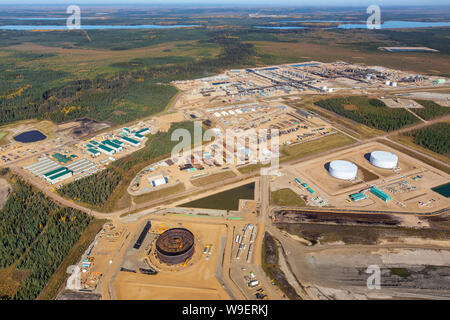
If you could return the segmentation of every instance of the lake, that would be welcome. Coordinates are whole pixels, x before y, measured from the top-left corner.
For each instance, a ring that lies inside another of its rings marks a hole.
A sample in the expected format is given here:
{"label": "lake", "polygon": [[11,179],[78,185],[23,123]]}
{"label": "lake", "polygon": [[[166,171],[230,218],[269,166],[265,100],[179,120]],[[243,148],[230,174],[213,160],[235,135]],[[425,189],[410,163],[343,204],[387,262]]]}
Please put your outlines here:
{"label": "lake", "polygon": [[239,206],[239,199],[254,199],[255,183],[251,183],[239,187],[222,192],[203,198],[187,203],[180,205],[180,207],[202,208],[207,209],[234,210],[238,210]]}
{"label": "lake", "polygon": [[[381,25],[381,29],[413,28],[438,27],[446,27],[450,26],[450,22],[427,22],[405,21],[386,21]],[[325,29],[332,29],[336,28],[341,29],[363,29],[367,28],[366,22],[362,21],[359,23],[344,23],[347,21],[327,20],[297,20],[295,21],[279,21],[279,23],[291,23],[314,22],[324,22],[341,23],[336,27],[328,27]],[[309,27],[293,26],[254,26],[254,28],[267,29],[277,29],[281,30],[298,29],[304,29]]]}
{"label": "lake", "polygon": [[[81,30],[95,30],[118,29],[165,29],[180,28],[197,27],[200,25],[81,25]],[[40,26],[34,25],[3,25],[5,26],[0,26],[0,30],[68,30],[67,25],[44,25]]]}
{"label": "lake", "polygon": [[[409,28],[415,28],[436,27],[441,27],[450,26],[450,22],[426,22],[404,21],[386,21],[381,25],[381,29],[386,29]],[[341,24],[336,28],[343,29],[356,29],[367,28],[366,22],[361,24]]]}
{"label": "lake", "polygon": [[281,30],[298,29],[305,29],[308,27],[292,26],[279,27],[261,26],[256,26],[253,28],[266,29],[277,29]]}

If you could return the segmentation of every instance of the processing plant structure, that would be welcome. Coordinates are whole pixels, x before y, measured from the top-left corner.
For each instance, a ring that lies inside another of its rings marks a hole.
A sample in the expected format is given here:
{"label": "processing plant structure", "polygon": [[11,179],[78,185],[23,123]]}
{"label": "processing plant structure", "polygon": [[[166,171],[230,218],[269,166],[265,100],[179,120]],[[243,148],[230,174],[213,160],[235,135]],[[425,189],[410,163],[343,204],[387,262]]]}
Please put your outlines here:
{"label": "processing plant structure", "polygon": [[159,236],[156,242],[156,255],[160,261],[169,265],[174,265],[182,263],[191,258],[194,253],[194,235],[188,230],[184,228],[173,228],[166,231]]}

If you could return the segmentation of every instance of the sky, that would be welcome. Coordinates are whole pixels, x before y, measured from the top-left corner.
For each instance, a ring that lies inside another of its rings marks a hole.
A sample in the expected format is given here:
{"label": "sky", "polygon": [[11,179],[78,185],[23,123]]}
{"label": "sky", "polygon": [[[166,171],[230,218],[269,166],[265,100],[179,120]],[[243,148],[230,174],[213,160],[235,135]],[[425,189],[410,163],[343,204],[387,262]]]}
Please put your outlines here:
{"label": "sky", "polygon": [[449,6],[449,0],[244,0],[246,1],[238,0],[0,0],[0,4],[13,4],[17,5],[34,4],[36,5],[41,4],[75,4],[73,5],[90,4],[98,5],[105,4],[125,4],[129,5],[133,3],[140,4],[178,4],[182,3],[212,5],[219,5],[223,6],[235,4],[245,4],[249,6],[254,5],[268,5],[272,6],[277,5],[303,6],[308,7],[321,5],[344,6],[367,6],[372,4],[376,4],[380,6],[395,6],[399,5],[403,6],[420,5],[444,5]]}

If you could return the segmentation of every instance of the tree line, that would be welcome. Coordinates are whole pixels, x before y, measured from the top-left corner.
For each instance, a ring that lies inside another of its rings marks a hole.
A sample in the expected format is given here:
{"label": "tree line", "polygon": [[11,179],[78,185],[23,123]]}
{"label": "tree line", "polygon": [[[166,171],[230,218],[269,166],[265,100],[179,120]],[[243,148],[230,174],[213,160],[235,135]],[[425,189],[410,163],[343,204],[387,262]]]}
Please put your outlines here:
{"label": "tree line", "polygon": [[436,124],[406,133],[414,138],[414,142],[417,144],[433,151],[440,154],[447,155],[450,153],[450,123],[436,123]]}

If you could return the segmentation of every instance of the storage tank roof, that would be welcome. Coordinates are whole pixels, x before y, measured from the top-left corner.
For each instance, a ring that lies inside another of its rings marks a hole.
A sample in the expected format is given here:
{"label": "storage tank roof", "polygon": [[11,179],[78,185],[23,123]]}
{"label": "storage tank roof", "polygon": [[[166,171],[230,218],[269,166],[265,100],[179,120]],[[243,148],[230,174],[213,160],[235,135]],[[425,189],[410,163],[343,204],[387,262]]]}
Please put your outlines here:
{"label": "storage tank roof", "polygon": [[397,161],[398,159],[398,157],[394,154],[390,152],[382,151],[373,151],[371,154],[371,155],[379,160],[386,161]]}
{"label": "storage tank roof", "polygon": [[329,163],[329,173],[334,177],[339,179],[350,180],[356,178],[357,174],[358,168],[354,163],[348,161],[342,160],[336,160]]}
{"label": "storage tank roof", "polygon": [[394,168],[397,166],[398,160],[398,156],[390,152],[382,151],[373,151],[370,155],[370,161],[372,165],[377,166],[383,168]]}
{"label": "storage tank roof", "polygon": [[357,171],[357,166],[353,163],[348,161],[342,160],[335,160],[330,163],[330,168],[341,171],[342,172],[354,172],[356,169]]}

